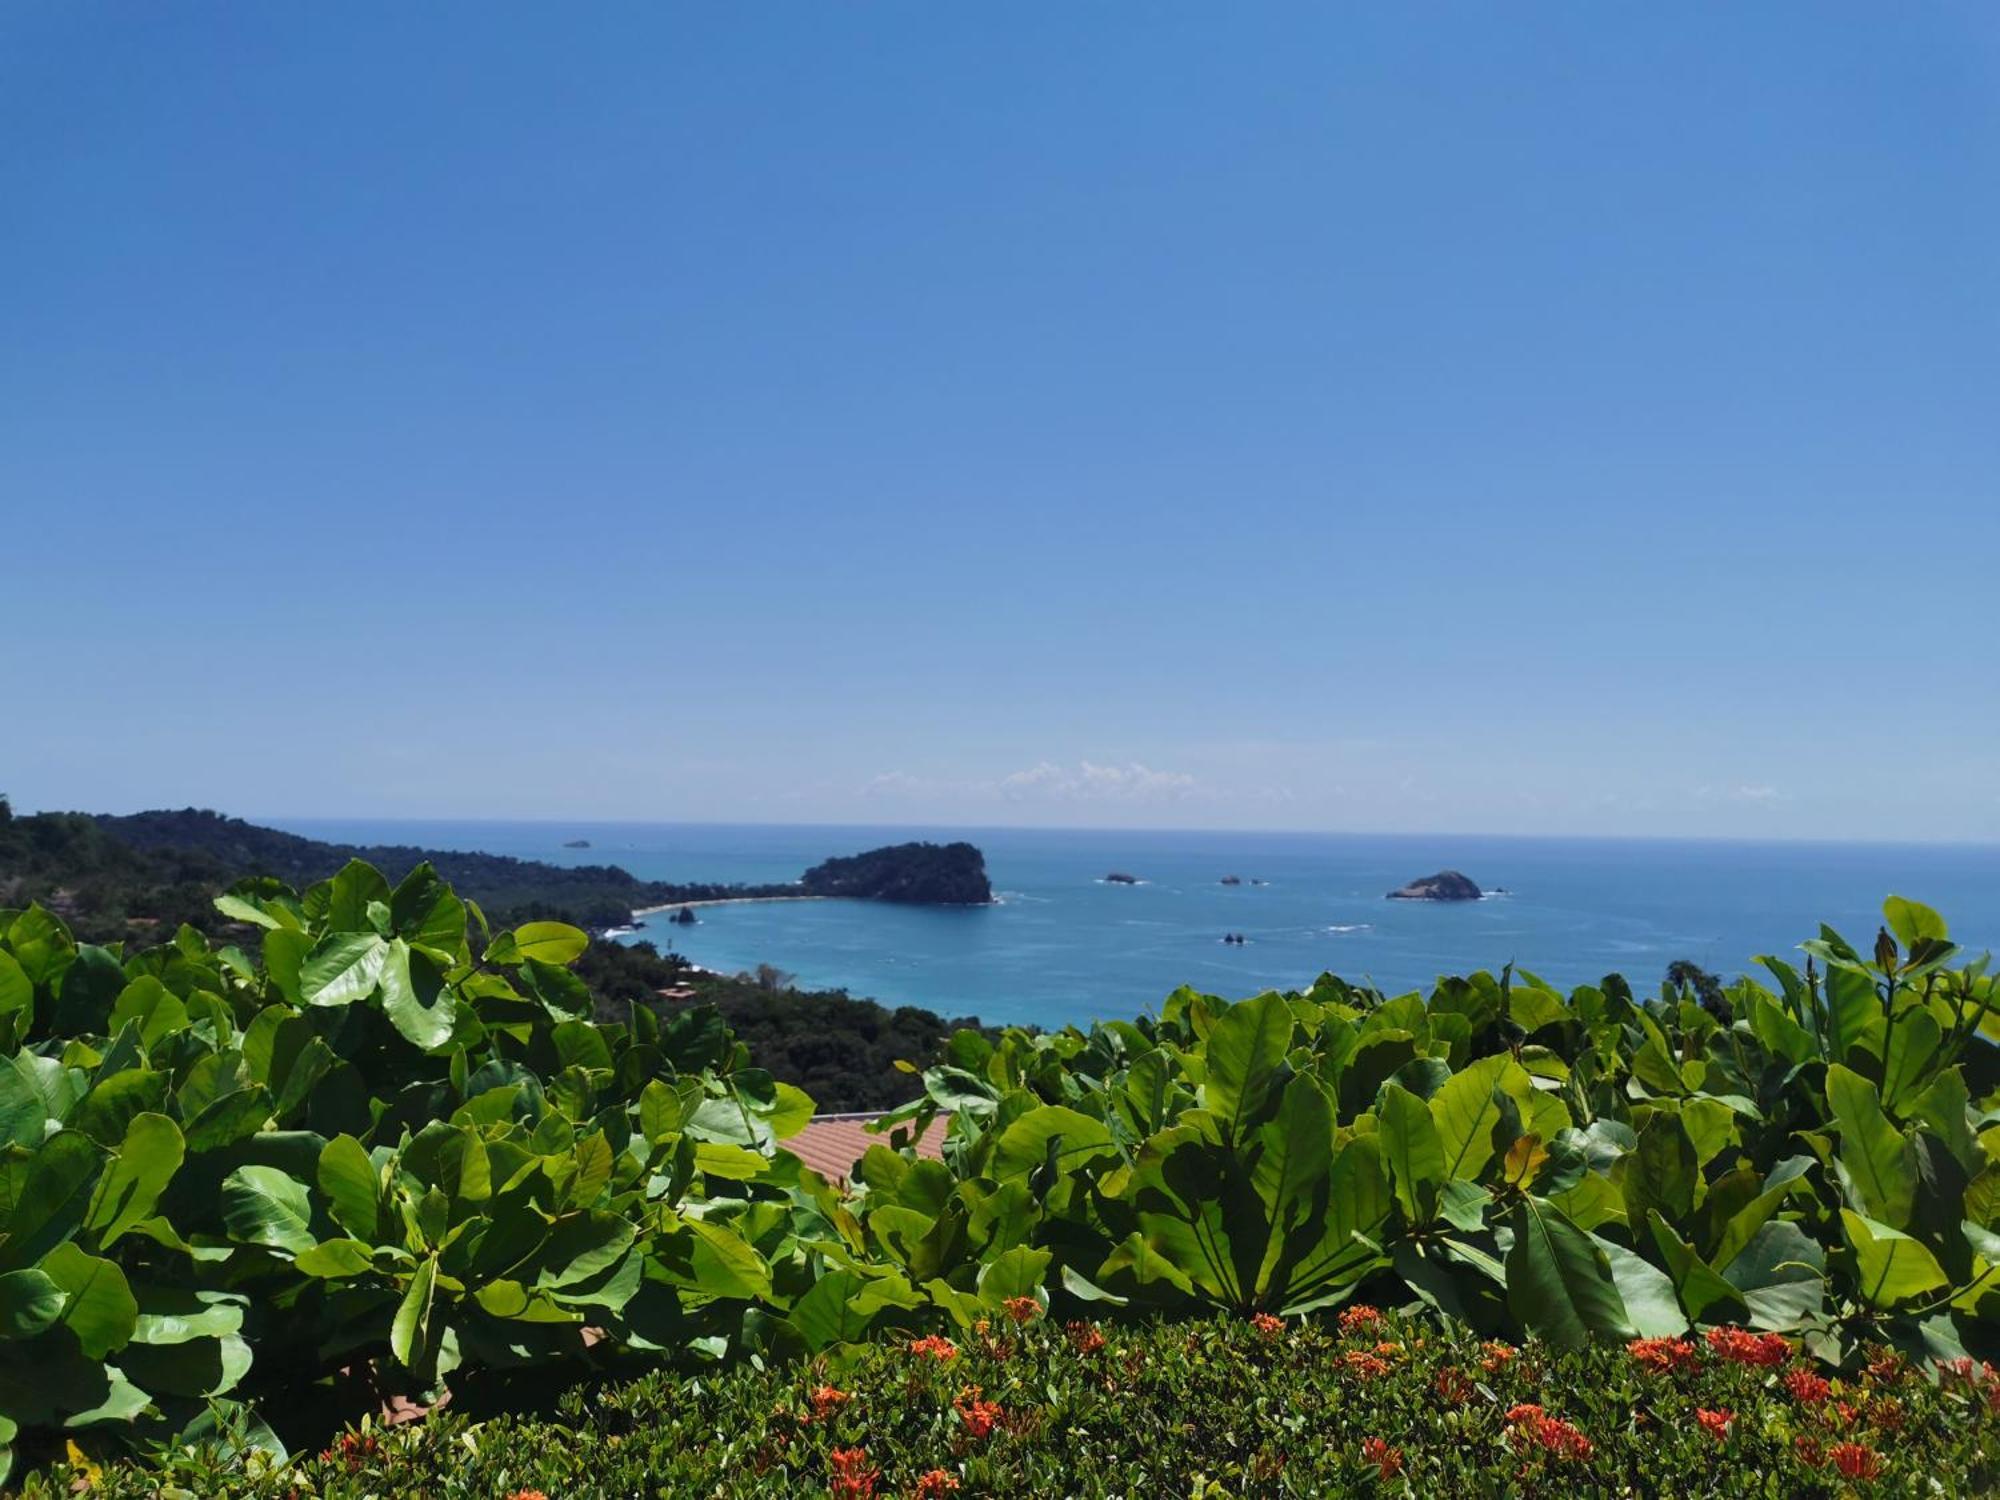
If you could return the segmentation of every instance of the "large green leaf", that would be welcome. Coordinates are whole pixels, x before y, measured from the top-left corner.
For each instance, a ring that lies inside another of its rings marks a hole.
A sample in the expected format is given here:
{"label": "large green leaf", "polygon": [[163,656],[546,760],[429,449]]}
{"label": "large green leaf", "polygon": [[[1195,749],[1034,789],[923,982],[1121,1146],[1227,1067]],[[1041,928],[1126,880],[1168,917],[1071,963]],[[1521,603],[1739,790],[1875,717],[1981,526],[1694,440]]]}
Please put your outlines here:
{"label": "large green leaf", "polygon": [[924,1306],[926,1299],[899,1273],[866,1274],[859,1271],[836,1269],[824,1273],[792,1307],[788,1319],[814,1353],[841,1343],[859,1342],[885,1308],[914,1309]]}
{"label": "large green leaf", "polygon": [[1887,1032],[1881,1102],[1886,1110],[1899,1110],[1929,1079],[1929,1065],[1940,1049],[1944,1034],[1936,1019],[1921,1006],[1914,1006],[1895,1017]]}
{"label": "large green leaf", "polygon": [[514,941],[521,959],[531,959],[558,966],[571,963],[585,951],[589,942],[588,934],[569,924],[551,921],[537,921],[524,924],[514,930]]}
{"label": "large green leaf", "polygon": [[1438,1190],[1447,1177],[1443,1148],[1429,1104],[1393,1081],[1384,1087],[1378,1103],[1381,1143],[1403,1213],[1414,1226],[1427,1225],[1436,1212]]}
{"label": "large green leaf", "polygon": [[1674,1337],[1686,1332],[1690,1324],[1669,1276],[1628,1248],[1592,1235],[1592,1243],[1605,1256],[1622,1304],[1636,1334],[1646,1338]]}
{"label": "large green leaf", "polygon": [[1924,939],[1943,941],[1949,938],[1948,928],[1943,918],[1933,908],[1892,894],[1884,903],[1883,911],[1889,928],[1907,949]]}
{"label": "large green leaf", "polygon": [[412,1044],[429,1052],[449,1041],[455,1029],[457,1005],[453,994],[433,960],[398,937],[390,942],[379,973],[383,1010],[393,1025]]}
{"label": "large green leaf", "polygon": [[996,1142],[992,1168],[997,1176],[1021,1175],[1040,1167],[1049,1159],[1052,1147],[1059,1166],[1072,1170],[1082,1160],[1114,1150],[1109,1129],[1100,1121],[1064,1106],[1046,1104],[1029,1110],[1009,1125]]}
{"label": "large green leaf", "polygon": [[1633,1336],[1630,1322],[1605,1254],[1591,1238],[1572,1224],[1553,1205],[1527,1196],[1510,1217],[1515,1239],[1506,1259],[1509,1310],[1525,1326],[1560,1346],[1579,1347],[1595,1339],[1625,1340]]}
{"label": "large green leaf", "polygon": [[1826,1098],[1840,1130],[1840,1159],[1869,1217],[1899,1229],[1908,1225],[1915,1198],[1918,1173],[1914,1146],[1889,1120],[1881,1107],[1875,1086],[1847,1067],[1835,1063],[1827,1069]]}
{"label": "large green leaf", "polygon": [[406,1367],[414,1367],[425,1361],[424,1357],[430,1343],[437,1264],[435,1258],[426,1258],[420,1262],[405,1288],[391,1325],[390,1348],[395,1358]]}
{"label": "large green leaf", "polygon": [[1645,1224],[1648,1211],[1657,1210],[1671,1223],[1686,1222],[1693,1209],[1695,1189],[1700,1177],[1696,1149],[1678,1115],[1661,1110],[1655,1112],[1639,1131],[1637,1149],[1620,1160],[1619,1167],[1628,1223],[1636,1228]]}
{"label": "large green leaf", "polygon": [[[0,949],[0,1014],[21,1013],[28,1017],[32,1016],[35,986],[17,960],[8,952]],[[24,1024],[14,1035],[20,1036],[26,1029]]]}
{"label": "large green leaf", "polygon": [[376,992],[389,954],[389,944],[373,931],[331,933],[319,942],[300,968],[300,992],[304,1003],[316,1006],[342,1006],[365,1000]]}
{"label": "large green leaf", "polygon": [[25,1181],[5,1222],[5,1236],[0,1241],[0,1266],[11,1267],[33,1264],[82,1226],[104,1158],[102,1150],[83,1133],[65,1130],[48,1137],[30,1160]]}
{"label": "large green leaf", "polygon": [[72,1242],[62,1244],[43,1259],[40,1269],[67,1297],[59,1320],[74,1333],[86,1357],[101,1360],[125,1346],[135,1330],[138,1306],[122,1271],[114,1262],[87,1254]]}
{"label": "large green leaf", "polygon": [[1498,1055],[1479,1060],[1458,1073],[1428,1101],[1441,1147],[1445,1178],[1476,1179],[1494,1155],[1493,1132],[1505,1113],[1496,1090],[1512,1059]]}
{"label": "large green leaf", "polygon": [[52,1325],[61,1313],[67,1298],[65,1291],[41,1269],[27,1269],[0,1274],[0,1339],[27,1339]]}
{"label": "large green leaf", "polygon": [[335,1221],[364,1242],[374,1243],[379,1231],[380,1187],[378,1171],[359,1141],[352,1136],[343,1134],[330,1141],[320,1154],[316,1172],[316,1182]]}
{"label": "large green leaf", "polygon": [[1238,1141],[1262,1111],[1288,1050],[1294,1025],[1291,1009],[1280,994],[1270,993],[1230,1006],[1210,1031],[1205,1050],[1206,1074],[1202,1095],[1208,1111],[1215,1116],[1226,1141]]}
{"label": "large green leaf", "polygon": [[1845,1236],[1855,1255],[1860,1295],[1877,1308],[1890,1309],[1950,1284],[1934,1256],[1924,1244],[1899,1230],[1843,1208],[1841,1218]]}
{"label": "large green leaf", "polygon": [[100,1177],[85,1220],[86,1227],[95,1233],[100,1247],[109,1246],[134,1225],[152,1215],[160,1197],[182,1164],[185,1146],[179,1128],[169,1117],[154,1113],[141,1113],[133,1118],[113,1156]]}
{"label": "large green leaf", "polygon": [[318,1242],[310,1227],[310,1205],[307,1187],[276,1167],[255,1165],[238,1168],[225,1179],[221,1188],[221,1213],[230,1237],[241,1243],[262,1245],[295,1253],[312,1247]]}

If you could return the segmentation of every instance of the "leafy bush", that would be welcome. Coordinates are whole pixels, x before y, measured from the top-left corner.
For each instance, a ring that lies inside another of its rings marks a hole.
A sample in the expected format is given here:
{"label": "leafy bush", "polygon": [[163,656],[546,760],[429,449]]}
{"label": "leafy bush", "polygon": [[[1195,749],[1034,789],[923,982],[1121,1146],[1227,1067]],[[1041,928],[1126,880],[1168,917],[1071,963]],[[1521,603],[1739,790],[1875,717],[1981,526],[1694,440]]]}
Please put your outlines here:
{"label": "leafy bush", "polygon": [[78,943],[41,907],[0,916],[0,1142],[5,1144],[0,1279],[0,1442],[145,1441],[224,1427],[276,1447],[255,1416],[347,1397],[373,1405],[384,1390],[426,1393],[456,1372],[669,1351],[718,1356],[739,1336],[745,1306],[780,1299],[772,1263],[793,1240],[794,1196],[827,1192],[772,1149],[813,1113],[804,1093],[750,1068],[712,1008],[691,1009],[664,1026],[642,1007],[627,1024],[593,1024],[591,994],[565,967],[588,942],[577,928],[542,922],[495,934],[423,865],[392,889],[374,868],[356,862],[299,897],[273,882],[246,883],[217,904],[263,932],[262,965],[184,929],[174,943],[139,956]]}
{"label": "leafy bush", "polygon": [[[398,1494],[462,1500],[539,1492],[556,1500],[620,1500],[637,1495],[1012,1496],[1666,1495],[1689,1496],[1981,1495],[1994,1490],[1997,1383],[1977,1368],[1932,1384],[1893,1354],[1828,1381],[1786,1346],[1748,1336],[1581,1351],[1485,1344],[1466,1333],[1381,1319],[1352,1306],[1339,1321],[1208,1320],[1131,1329],[998,1320],[962,1340],[886,1341],[803,1366],[737,1369],[692,1383],[666,1376],[570,1392],[553,1415],[470,1421],[447,1412],[408,1427],[347,1431],[323,1453],[278,1469],[239,1469],[214,1452],[182,1451],[151,1472],[118,1467],[94,1477],[105,1500],[157,1495],[353,1500]],[[38,1500],[62,1493],[72,1474],[61,1470],[26,1492]]]}

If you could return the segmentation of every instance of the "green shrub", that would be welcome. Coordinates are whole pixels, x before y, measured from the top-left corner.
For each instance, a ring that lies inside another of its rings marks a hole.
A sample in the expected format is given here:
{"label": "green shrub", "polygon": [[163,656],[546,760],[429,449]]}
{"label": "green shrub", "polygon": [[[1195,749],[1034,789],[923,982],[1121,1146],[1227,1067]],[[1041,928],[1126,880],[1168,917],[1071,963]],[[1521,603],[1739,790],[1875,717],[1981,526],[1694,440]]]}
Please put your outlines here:
{"label": "green shrub", "polygon": [[[737,1369],[693,1382],[666,1376],[570,1392],[554,1415],[470,1421],[447,1413],[403,1428],[347,1432],[324,1453],[257,1476],[186,1452],[164,1470],[112,1469],[97,1478],[104,1500],[160,1495],[348,1500],[393,1496],[486,1500],[536,1490],[555,1500],[622,1500],[643,1496],[1005,1496],[1654,1495],[1693,1496],[1976,1495],[1994,1492],[1996,1386],[1989,1376],[1930,1383],[1897,1357],[1825,1384],[1794,1354],[1777,1366],[1730,1361],[1702,1342],[1628,1349],[1490,1346],[1462,1333],[1347,1313],[1344,1323],[1207,1321],[1128,1329],[1001,1322],[960,1342],[943,1362],[890,1340],[804,1366]],[[26,1491],[39,1500],[62,1493],[71,1475],[61,1469]]]}

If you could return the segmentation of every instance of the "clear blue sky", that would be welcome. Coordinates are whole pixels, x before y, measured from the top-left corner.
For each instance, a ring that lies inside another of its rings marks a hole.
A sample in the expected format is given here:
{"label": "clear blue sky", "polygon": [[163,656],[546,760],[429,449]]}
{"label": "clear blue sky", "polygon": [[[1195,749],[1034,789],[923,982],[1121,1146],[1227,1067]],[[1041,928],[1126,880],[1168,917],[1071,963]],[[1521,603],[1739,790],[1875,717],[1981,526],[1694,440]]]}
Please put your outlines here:
{"label": "clear blue sky", "polygon": [[2000,15],[1989,4],[935,5],[76,4],[0,11],[0,783],[23,807],[210,804],[241,813],[678,818],[2000,838]]}

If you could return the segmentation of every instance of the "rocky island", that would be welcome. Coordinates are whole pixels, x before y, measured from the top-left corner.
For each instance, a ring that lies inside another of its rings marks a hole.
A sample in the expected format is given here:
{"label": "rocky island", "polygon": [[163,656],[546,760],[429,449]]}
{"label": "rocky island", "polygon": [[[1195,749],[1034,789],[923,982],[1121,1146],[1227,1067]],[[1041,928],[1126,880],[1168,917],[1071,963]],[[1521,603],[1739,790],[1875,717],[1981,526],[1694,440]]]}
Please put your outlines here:
{"label": "rocky island", "polygon": [[1135,885],[1139,883],[1138,877],[1126,872],[1112,872],[1103,877],[1104,883],[1122,885]]}
{"label": "rocky island", "polygon": [[980,849],[964,841],[947,844],[916,842],[887,846],[852,856],[831,858],[805,872],[798,893],[810,896],[857,898],[911,904],[940,905],[986,905],[994,899]]}
{"label": "rocky island", "polygon": [[1388,899],[1438,902],[1475,901],[1482,898],[1483,893],[1476,883],[1463,874],[1454,870],[1446,870],[1413,881],[1399,889],[1388,893]]}

